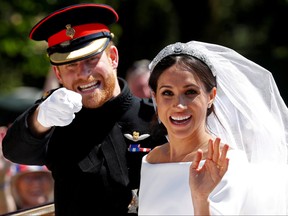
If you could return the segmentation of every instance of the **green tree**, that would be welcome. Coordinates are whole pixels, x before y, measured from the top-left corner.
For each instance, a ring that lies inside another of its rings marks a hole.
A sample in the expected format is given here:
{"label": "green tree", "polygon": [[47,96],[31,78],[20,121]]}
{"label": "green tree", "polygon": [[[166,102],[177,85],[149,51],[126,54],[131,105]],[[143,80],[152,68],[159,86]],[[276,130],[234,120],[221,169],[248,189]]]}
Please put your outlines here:
{"label": "green tree", "polygon": [[[208,42],[221,44],[232,48],[271,71],[275,78],[283,97],[288,101],[288,94],[285,95],[286,84],[285,80],[288,69],[287,63],[288,53],[288,32],[282,23],[288,20],[288,0],[265,1],[257,0],[203,0],[199,1],[195,0],[184,1],[174,0],[105,0],[99,1],[93,0],[89,2],[109,4],[114,7],[119,14],[119,22],[112,27],[120,55],[119,76],[124,76],[129,66],[136,60],[144,58],[152,59],[159,50],[169,43],[180,41],[198,40]],[[31,28],[42,18],[52,11],[69,5],[87,1],[73,0],[41,0],[37,1],[29,0],[10,0],[1,2],[0,13],[0,94],[9,91],[17,86],[24,85],[42,87],[45,77],[50,65],[46,55],[46,42],[32,42],[28,37]]]}

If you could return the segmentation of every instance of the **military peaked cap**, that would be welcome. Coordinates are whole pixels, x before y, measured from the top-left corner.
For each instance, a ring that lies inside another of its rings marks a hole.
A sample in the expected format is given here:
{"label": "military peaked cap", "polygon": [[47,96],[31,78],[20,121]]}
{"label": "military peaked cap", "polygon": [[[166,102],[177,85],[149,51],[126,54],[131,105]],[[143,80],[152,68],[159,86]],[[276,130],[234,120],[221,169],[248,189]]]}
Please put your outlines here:
{"label": "military peaked cap", "polygon": [[33,27],[28,37],[33,40],[40,41],[44,40],[48,42],[48,47],[47,51],[50,61],[54,65],[61,65],[70,63],[88,58],[101,52],[107,47],[113,35],[108,27],[110,25],[118,21],[118,13],[111,7],[104,4],[84,3],[73,5],[57,10],[41,20]]}

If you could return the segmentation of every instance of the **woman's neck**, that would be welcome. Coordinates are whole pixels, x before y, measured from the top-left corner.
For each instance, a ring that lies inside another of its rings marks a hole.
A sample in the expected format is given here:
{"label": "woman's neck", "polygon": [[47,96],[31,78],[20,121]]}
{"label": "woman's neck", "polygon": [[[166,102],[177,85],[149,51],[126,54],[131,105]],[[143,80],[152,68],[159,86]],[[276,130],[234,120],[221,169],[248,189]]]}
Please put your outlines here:
{"label": "woman's neck", "polygon": [[167,159],[171,162],[180,162],[191,161],[194,159],[195,155],[200,148],[202,150],[204,154],[204,159],[208,148],[208,143],[209,139],[213,139],[211,135],[207,133],[205,133],[200,136],[196,136],[192,138],[189,138],[181,139],[173,137],[169,137],[169,142],[167,145],[166,152],[166,156],[170,159]]}

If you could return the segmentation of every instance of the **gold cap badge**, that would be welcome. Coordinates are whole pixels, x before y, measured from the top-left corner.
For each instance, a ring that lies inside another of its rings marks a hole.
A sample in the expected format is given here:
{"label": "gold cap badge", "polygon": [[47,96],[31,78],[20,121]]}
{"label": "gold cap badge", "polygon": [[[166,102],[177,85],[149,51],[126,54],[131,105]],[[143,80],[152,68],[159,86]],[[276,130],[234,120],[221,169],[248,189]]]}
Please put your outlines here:
{"label": "gold cap badge", "polygon": [[65,26],[67,30],[66,31],[66,35],[72,39],[73,39],[74,35],[75,35],[75,31],[71,26],[71,24],[68,24]]}

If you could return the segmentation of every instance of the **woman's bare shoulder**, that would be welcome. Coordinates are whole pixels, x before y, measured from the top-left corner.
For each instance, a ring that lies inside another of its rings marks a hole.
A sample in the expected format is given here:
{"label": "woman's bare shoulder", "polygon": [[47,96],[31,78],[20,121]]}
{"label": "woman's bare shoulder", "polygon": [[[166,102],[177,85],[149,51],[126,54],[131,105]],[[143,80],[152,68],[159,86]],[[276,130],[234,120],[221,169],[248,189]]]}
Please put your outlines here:
{"label": "woman's bare shoulder", "polygon": [[164,149],[168,148],[167,147],[167,144],[164,144],[160,146],[157,146],[153,149],[147,154],[146,161],[149,163],[161,163],[163,159],[164,155]]}

